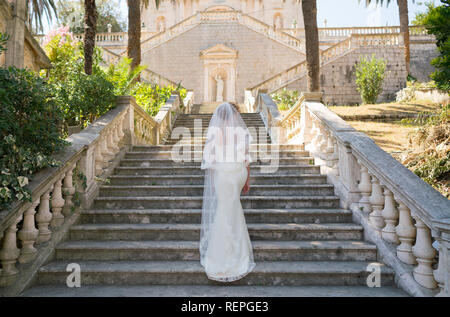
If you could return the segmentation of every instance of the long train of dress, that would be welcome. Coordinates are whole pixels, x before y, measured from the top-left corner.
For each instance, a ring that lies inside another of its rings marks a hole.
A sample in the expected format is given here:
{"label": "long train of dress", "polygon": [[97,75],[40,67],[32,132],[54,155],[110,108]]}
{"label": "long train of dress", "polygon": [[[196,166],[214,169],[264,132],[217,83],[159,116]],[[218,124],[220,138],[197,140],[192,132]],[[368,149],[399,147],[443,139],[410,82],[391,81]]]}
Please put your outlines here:
{"label": "long train of dress", "polygon": [[241,190],[245,184],[247,177],[247,171],[245,163],[223,163],[217,165],[214,169],[214,177],[213,181],[217,198],[217,211],[210,231],[210,235],[208,244],[204,259],[202,264],[209,279],[224,282],[230,282],[240,279],[252,271],[255,266],[253,255],[252,247],[247,228],[244,214],[240,199]]}

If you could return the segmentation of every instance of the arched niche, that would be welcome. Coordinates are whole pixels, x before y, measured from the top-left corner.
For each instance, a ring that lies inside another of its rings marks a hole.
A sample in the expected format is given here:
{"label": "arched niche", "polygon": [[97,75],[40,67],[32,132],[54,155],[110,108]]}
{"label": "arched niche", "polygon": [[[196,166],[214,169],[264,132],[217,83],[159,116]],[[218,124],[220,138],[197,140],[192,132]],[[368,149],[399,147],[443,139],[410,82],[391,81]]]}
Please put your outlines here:
{"label": "arched niche", "polygon": [[166,28],[166,18],[163,16],[159,16],[156,20],[156,31],[159,32],[164,32]]}
{"label": "arched niche", "polygon": [[213,102],[217,101],[217,85],[216,76],[220,76],[223,81],[223,100],[234,102],[236,98],[235,96],[236,74],[236,67],[237,51],[222,44],[218,44],[201,52],[200,57],[203,61],[203,69],[204,73],[203,86],[203,102]]}
{"label": "arched niche", "polygon": [[274,14],[273,19],[273,24],[274,28],[280,29],[283,28],[283,17],[281,13],[278,12]]}

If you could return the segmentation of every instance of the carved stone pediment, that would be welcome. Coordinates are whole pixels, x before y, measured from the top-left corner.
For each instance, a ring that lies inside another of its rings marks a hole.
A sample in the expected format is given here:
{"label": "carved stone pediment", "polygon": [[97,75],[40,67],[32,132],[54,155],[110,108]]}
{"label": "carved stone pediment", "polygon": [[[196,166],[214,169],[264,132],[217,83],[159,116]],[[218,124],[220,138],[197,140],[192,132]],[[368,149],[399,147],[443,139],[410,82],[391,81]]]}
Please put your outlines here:
{"label": "carved stone pediment", "polygon": [[237,52],[236,50],[226,46],[222,44],[218,44],[214,46],[204,50],[200,52],[200,56],[201,58],[214,59],[236,59],[237,57]]}

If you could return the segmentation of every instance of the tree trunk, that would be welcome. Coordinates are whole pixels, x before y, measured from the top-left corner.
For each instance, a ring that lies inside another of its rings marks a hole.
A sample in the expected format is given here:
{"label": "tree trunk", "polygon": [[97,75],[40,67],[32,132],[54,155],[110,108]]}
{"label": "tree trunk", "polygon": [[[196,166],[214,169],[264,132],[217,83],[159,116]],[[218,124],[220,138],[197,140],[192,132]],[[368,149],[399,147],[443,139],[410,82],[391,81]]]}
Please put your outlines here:
{"label": "tree trunk", "polygon": [[95,0],[85,0],[84,4],[85,10],[85,30],[84,41],[85,73],[91,75],[92,73],[93,57],[95,42],[96,31],[97,13],[96,7]]}
{"label": "tree trunk", "polygon": [[320,91],[320,83],[319,79],[320,73],[320,67],[319,44],[317,21],[317,11],[316,0],[302,0],[302,8],[305,27],[305,44],[306,52],[307,74],[307,88],[309,92],[316,92]]}
{"label": "tree trunk", "polygon": [[134,68],[141,64],[141,23],[140,0],[128,0],[128,45],[127,47],[128,57],[132,59],[131,67]]}
{"label": "tree trunk", "polygon": [[410,43],[409,26],[408,9],[408,5],[407,0],[397,0],[398,6],[399,6],[400,28],[400,34],[403,38],[404,42],[405,56],[406,70],[408,75],[410,72]]}

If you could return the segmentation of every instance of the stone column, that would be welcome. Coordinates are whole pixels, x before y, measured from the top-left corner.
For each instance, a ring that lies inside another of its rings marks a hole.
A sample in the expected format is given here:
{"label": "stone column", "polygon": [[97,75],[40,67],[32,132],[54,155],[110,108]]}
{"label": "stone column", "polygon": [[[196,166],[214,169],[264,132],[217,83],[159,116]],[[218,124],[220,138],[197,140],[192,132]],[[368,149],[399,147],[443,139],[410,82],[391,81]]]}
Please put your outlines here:
{"label": "stone column", "polygon": [[5,62],[6,66],[14,66],[18,68],[24,68],[24,48],[25,30],[26,8],[26,0],[14,0],[13,5],[13,18],[8,22],[7,27],[7,34],[11,35],[7,43],[7,49],[5,57]]}

